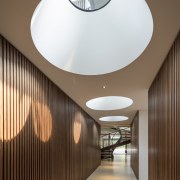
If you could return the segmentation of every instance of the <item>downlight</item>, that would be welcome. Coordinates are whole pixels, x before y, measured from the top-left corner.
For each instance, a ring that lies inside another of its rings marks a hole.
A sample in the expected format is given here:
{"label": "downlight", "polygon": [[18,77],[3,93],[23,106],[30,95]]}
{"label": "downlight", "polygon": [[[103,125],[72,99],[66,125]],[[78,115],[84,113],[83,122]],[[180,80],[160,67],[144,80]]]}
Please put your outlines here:
{"label": "downlight", "polygon": [[118,96],[108,96],[104,97],[100,97],[87,101],[86,106],[90,108],[90,109],[97,110],[116,110],[126,108],[132,105],[133,101],[132,99],[126,97]]}
{"label": "downlight", "polygon": [[124,121],[128,120],[128,117],[124,116],[105,116],[107,117],[102,117],[99,119],[100,121],[109,122],[115,122]]}
{"label": "downlight", "polygon": [[[132,62],[141,55],[149,43],[151,39],[153,31],[153,19],[149,8],[145,0],[101,0],[42,0],[37,7],[32,17],[31,24],[31,33],[34,44],[42,56],[52,64],[61,69],[69,72],[84,75],[98,75],[113,72],[123,68]],[[100,2],[104,2],[101,4],[97,4]]]}

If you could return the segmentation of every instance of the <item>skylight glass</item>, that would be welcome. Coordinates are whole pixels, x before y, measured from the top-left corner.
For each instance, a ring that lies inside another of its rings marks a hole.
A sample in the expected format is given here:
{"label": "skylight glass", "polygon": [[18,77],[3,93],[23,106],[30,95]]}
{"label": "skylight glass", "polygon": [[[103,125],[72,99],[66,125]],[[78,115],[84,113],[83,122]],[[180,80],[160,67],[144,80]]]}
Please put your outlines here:
{"label": "skylight glass", "polygon": [[99,119],[100,121],[109,122],[115,122],[128,120],[128,117],[124,116],[105,116],[107,117],[102,117]]}
{"label": "skylight glass", "polygon": [[131,99],[126,97],[118,96],[107,96],[105,97],[100,97],[90,100],[86,103],[86,106],[90,108],[90,109],[99,110],[116,110],[126,108],[130,106],[131,104],[132,106],[133,100]]}
{"label": "skylight glass", "polygon": [[145,0],[111,0],[105,7],[97,11],[87,12],[82,11],[77,8],[68,0],[42,0],[38,5],[33,15],[31,23],[31,33],[33,41],[37,49],[45,59],[55,66],[65,71],[77,74],[86,75],[97,75],[104,74],[116,71],[125,67],[131,63],[141,55],[149,43],[151,39],[153,31],[153,19],[149,8]]}
{"label": "skylight glass", "polygon": [[74,6],[81,10],[89,12],[98,10],[106,6],[110,1],[111,0],[69,0]]}

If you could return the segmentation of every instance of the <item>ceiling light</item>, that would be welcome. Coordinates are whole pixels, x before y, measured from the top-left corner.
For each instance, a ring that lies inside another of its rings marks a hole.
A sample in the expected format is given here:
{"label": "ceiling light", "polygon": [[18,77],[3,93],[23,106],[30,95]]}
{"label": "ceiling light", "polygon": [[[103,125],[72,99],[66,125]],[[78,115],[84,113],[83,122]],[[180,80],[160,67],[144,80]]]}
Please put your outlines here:
{"label": "ceiling light", "polygon": [[126,97],[118,96],[107,96],[105,97],[101,97],[90,100],[86,102],[86,106],[90,108],[90,109],[99,110],[116,110],[125,108],[130,106],[131,104],[132,106],[133,100],[131,99]]}
{"label": "ceiling light", "polygon": [[107,87],[104,85],[103,88],[104,89]]}
{"label": "ceiling light", "polygon": [[128,65],[141,55],[150,41],[153,31],[153,19],[149,8],[145,0],[112,0],[103,8],[97,11],[89,12],[85,12],[78,9],[68,0],[42,0],[37,7],[33,15],[31,22],[31,33],[34,44],[43,57],[49,61],[50,63],[63,70],[77,74],[90,75],[96,75],[108,73],[116,71]]}
{"label": "ceiling light", "polygon": [[100,121],[111,122],[115,122],[128,120],[128,117],[124,116],[105,116],[107,117],[103,117],[99,118]]}

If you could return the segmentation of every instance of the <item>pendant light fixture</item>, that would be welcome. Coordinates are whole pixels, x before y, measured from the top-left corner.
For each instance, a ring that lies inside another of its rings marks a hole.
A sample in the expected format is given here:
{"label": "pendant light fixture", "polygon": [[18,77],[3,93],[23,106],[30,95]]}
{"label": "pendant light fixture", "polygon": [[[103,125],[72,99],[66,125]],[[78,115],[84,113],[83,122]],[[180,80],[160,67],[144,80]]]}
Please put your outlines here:
{"label": "pendant light fixture", "polygon": [[[61,69],[68,72],[85,75],[98,75],[113,72],[125,67],[141,55],[149,43],[151,39],[153,31],[153,19],[149,8],[145,0],[75,0],[42,0],[39,4],[34,12],[31,22],[31,33],[34,44],[43,57],[52,64]],[[79,4],[83,2],[85,5]],[[97,3],[101,1],[101,5]]]}

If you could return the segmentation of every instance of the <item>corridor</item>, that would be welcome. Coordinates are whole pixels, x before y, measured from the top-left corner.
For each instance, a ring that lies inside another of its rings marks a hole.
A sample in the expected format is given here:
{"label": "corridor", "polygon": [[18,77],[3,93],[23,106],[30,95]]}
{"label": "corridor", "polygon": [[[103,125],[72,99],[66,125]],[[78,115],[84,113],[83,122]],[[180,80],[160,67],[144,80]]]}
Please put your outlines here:
{"label": "corridor", "polygon": [[136,177],[135,177],[133,172],[130,166],[130,155],[114,155],[114,161],[103,160],[101,163],[101,166],[87,179],[90,180],[136,180]]}

